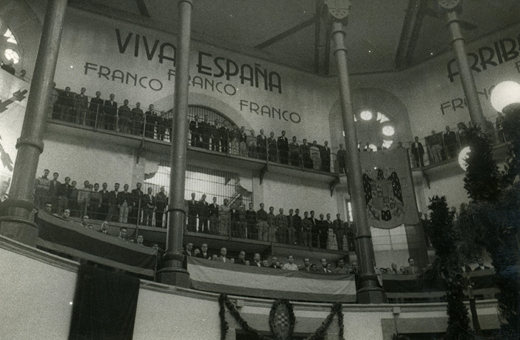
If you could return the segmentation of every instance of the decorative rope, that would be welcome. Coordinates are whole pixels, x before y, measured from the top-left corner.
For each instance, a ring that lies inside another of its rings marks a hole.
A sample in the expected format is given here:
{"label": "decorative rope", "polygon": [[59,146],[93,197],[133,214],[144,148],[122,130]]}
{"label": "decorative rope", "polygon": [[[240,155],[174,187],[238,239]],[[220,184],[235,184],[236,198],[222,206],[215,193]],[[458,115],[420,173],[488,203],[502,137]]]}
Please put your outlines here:
{"label": "decorative rope", "polygon": [[331,309],[330,313],[319,328],[314,333],[305,340],[316,340],[324,337],[333,320],[334,316],[338,314],[338,321],[339,329],[338,340],[344,340],[343,334],[344,330],[343,320],[342,305],[341,303],[334,303]]}

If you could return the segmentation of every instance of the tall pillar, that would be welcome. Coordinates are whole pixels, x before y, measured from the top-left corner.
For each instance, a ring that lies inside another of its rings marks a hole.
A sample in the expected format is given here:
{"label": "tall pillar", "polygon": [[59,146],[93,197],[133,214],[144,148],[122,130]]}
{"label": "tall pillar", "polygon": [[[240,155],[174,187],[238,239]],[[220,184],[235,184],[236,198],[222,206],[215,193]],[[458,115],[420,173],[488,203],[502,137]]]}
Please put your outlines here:
{"label": "tall pillar", "polygon": [[21,135],[16,144],[18,150],[14,168],[12,182],[8,200],[3,203],[4,210],[3,215],[0,219],[0,234],[31,246],[36,246],[38,234],[38,228],[32,219],[32,211],[34,207],[34,183],[40,154],[44,151],[43,136],[45,128],[47,111],[49,106],[49,99],[52,88],[60,44],[62,28],[68,0],[49,0],[47,6],[38,53],[35,66],[24,120]]}
{"label": "tall pillar", "polygon": [[469,64],[465,47],[465,41],[461,31],[459,20],[455,9],[446,12],[447,26],[452,37],[452,46],[455,53],[460,76],[467,103],[470,116],[473,125],[479,126],[484,131],[486,131],[485,119],[482,110],[474,80],[474,78]]}
{"label": "tall pillar", "polygon": [[344,40],[346,35],[343,24],[347,19],[350,6],[350,0],[326,0],[327,12],[327,19],[332,21],[332,29],[331,33],[338,71],[343,127],[345,134],[345,144],[347,152],[347,173],[353,209],[353,218],[357,227],[357,252],[360,271],[359,287],[357,294],[358,303],[381,303],[386,302],[386,295],[378,283],[374,268],[374,253],[370,230],[366,213],[366,206],[359,151],[357,147],[358,143],[352,106],[347,65],[347,51]]}
{"label": "tall pillar", "polygon": [[178,34],[178,41],[176,53],[176,64],[173,121],[173,129],[171,145],[170,162],[171,171],[170,178],[170,199],[168,209],[169,214],[168,223],[167,249],[163,258],[165,267],[157,273],[158,280],[163,283],[185,287],[189,287],[189,273],[182,266],[184,258],[182,254],[183,235],[186,223],[186,215],[184,194],[185,190],[185,178],[187,151],[188,129],[188,94],[190,41],[191,29],[191,15],[193,4],[192,0],[180,0],[178,4],[178,21],[179,25]]}

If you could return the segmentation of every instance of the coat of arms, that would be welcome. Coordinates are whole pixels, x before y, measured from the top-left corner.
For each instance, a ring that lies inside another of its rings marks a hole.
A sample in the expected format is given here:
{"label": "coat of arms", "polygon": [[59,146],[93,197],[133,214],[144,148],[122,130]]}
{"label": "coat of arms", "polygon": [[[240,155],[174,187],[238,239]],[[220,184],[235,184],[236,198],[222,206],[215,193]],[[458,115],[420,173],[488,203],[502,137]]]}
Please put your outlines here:
{"label": "coat of arms", "polygon": [[369,223],[378,222],[377,225],[386,222],[390,222],[394,226],[404,223],[405,211],[404,206],[403,195],[400,180],[395,170],[386,178],[382,169],[376,169],[377,174],[376,179],[372,179],[367,173],[363,174],[363,182]]}

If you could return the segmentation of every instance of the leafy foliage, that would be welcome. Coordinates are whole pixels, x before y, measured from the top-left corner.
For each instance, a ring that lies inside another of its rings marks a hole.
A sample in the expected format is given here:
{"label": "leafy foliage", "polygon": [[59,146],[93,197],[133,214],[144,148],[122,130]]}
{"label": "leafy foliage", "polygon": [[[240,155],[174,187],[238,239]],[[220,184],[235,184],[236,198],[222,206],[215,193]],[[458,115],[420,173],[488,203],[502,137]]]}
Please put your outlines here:
{"label": "leafy foliage", "polygon": [[495,270],[495,283],[500,291],[497,295],[499,309],[503,322],[499,333],[496,338],[507,340],[520,338],[520,317],[519,313],[520,287],[520,278],[518,262],[519,258],[516,235],[520,229],[520,184],[515,182],[518,176],[520,164],[520,109],[508,114],[503,123],[505,135],[510,142],[509,156],[503,171],[498,171],[496,164],[491,155],[491,142],[476,128],[471,130],[468,134],[471,149],[465,181],[465,186],[471,199],[469,219],[463,222],[465,226],[474,228],[481,233],[481,238],[475,238],[477,242],[484,246],[491,256]]}
{"label": "leafy foliage", "polygon": [[444,280],[444,284],[446,292],[448,321],[448,327],[446,333],[446,339],[474,339],[469,326],[470,321],[467,309],[463,302],[464,295],[464,291],[468,286],[469,282],[462,272],[462,263],[458,248],[461,239],[460,230],[453,224],[454,216],[454,212],[449,211],[445,197],[440,197],[436,196],[431,199],[430,210],[431,232],[431,242],[436,251],[438,258],[434,266]]}

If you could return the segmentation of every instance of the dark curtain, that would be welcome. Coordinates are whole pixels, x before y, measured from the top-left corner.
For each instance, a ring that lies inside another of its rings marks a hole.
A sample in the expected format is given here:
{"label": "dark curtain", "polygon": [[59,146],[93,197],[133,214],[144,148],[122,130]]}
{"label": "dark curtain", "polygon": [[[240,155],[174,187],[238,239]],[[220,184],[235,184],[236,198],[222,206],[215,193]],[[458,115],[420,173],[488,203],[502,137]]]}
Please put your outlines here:
{"label": "dark curtain", "polygon": [[73,305],[71,325],[69,339],[74,340],[132,339],[140,283],[139,279],[86,265],[81,265],[79,269],[77,284]]}

